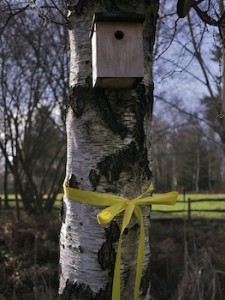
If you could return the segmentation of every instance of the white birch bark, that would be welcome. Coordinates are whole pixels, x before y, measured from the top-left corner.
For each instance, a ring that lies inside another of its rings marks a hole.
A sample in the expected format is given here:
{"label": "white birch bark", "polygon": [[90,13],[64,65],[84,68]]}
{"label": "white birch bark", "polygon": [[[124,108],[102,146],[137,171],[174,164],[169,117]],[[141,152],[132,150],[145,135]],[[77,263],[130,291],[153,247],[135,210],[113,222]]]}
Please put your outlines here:
{"label": "white birch bark", "polygon": [[[116,7],[121,10],[141,13],[147,16],[144,27],[145,67],[145,76],[142,83],[135,89],[94,91],[91,87],[91,46],[89,36],[91,25],[92,17],[95,12],[113,10],[111,1],[86,1],[84,6],[76,4],[71,21],[70,39],[71,61],[70,81],[71,91],[71,96],[68,102],[67,117],[67,162],[66,177],[70,185],[85,190],[94,190],[113,193],[127,197],[133,198],[145,190],[149,184],[151,175],[149,163],[151,159],[150,148],[150,125],[152,100],[151,53],[154,40],[155,25],[158,1],[124,1],[118,1]],[[60,265],[61,269],[59,293],[61,295],[60,299],[110,299],[115,258],[118,241],[121,216],[117,217],[109,226],[102,226],[98,224],[96,218],[99,208],[76,202],[64,197],[63,208],[63,219],[60,237]],[[128,231],[123,235],[121,273],[121,299],[132,299],[135,278],[137,251],[139,240],[139,230],[136,220],[133,216]],[[140,293],[140,299],[150,299],[149,292],[149,270],[150,250],[149,245],[150,207],[144,207],[143,212],[145,231],[145,254],[143,266],[143,275]]]}

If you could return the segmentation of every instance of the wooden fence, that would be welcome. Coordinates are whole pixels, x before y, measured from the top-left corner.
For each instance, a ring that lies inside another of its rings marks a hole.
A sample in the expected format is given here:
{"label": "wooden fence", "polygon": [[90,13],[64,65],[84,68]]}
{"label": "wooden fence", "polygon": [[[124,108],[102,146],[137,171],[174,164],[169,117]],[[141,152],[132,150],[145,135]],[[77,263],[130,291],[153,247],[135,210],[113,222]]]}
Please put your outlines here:
{"label": "wooden fence", "polygon": [[[187,198],[187,201],[184,196],[184,200],[178,200],[177,203],[178,208],[177,209],[175,204],[174,208],[172,207],[167,206],[166,209],[160,209],[161,206],[158,206],[160,208],[156,210],[154,205],[152,210],[154,215],[161,216],[159,215],[170,216],[179,215],[185,217],[189,220],[193,217],[193,213],[198,216],[198,215],[202,215],[204,212],[204,216],[207,216],[207,213],[214,213],[214,215],[217,215],[221,217],[221,216],[225,218],[225,198],[209,198],[195,199]],[[11,207],[16,209],[16,203],[15,199],[12,198],[8,200]],[[53,209],[59,209],[61,206],[61,200],[57,199],[54,206],[53,205]],[[212,208],[207,208],[214,202],[221,203],[220,208],[216,207]],[[0,196],[0,211],[5,209],[4,208],[4,198],[3,200]],[[22,206],[21,199],[17,199],[20,203],[19,208],[23,210]],[[203,204],[199,207],[195,209],[196,204]]]}
{"label": "wooden fence", "polygon": [[[193,215],[194,212],[196,214],[194,215],[199,215],[203,213],[204,213],[204,215],[208,213],[213,213],[223,215],[224,213],[224,219],[225,217],[225,198],[210,198],[194,199],[188,198],[187,201],[183,200],[179,200],[178,199],[177,204],[183,204],[183,208],[181,209],[170,209],[166,210],[154,209],[154,206],[152,211],[155,213],[159,214],[170,215],[178,214],[184,216],[186,216],[189,221]],[[209,209],[211,208],[205,208],[204,209],[205,205],[202,205],[202,207],[197,209],[193,207],[196,204],[204,204],[208,203],[209,204],[214,203],[212,202],[223,203],[223,208],[215,208]]]}

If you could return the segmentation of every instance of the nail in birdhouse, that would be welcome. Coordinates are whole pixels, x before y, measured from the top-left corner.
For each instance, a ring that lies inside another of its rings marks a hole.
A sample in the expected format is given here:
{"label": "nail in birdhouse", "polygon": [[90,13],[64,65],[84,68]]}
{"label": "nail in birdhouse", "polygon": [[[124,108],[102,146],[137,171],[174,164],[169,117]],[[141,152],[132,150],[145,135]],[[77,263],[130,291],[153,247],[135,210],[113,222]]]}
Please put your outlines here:
{"label": "nail in birdhouse", "polygon": [[142,34],[143,28],[142,24],[144,20],[144,16],[136,13],[123,13],[97,13],[94,15],[91,35],[92,51],[92,65],[93,87],[99,87],[117,89],[128,88],[132,87],[135,83],[143,78],[144,74],[143,40],[143,36]]}

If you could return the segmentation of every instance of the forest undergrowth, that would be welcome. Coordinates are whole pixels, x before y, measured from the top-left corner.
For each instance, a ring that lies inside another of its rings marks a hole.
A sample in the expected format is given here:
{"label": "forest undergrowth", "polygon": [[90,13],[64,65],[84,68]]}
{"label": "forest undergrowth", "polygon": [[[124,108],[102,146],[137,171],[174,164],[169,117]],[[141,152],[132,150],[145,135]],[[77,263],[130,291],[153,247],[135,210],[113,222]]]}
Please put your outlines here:
{"label": "forest undergrowth", "polygon": [[[225,300],[225,219],[194,219],[189,222],[181,218],[170,218],[168,219],[152,219],[151,224],[151,231],[150,235],[152,259],[151,268],[151,300]],[[2,211],[0,215],[0,262],[1,266],[0,279],[0,300],[52,300],[57,299],[58,279],[59,240],[60,222],[59,217],[47,215],[35,217],[26,215],[20,222],[16,222],[13,212]]]}

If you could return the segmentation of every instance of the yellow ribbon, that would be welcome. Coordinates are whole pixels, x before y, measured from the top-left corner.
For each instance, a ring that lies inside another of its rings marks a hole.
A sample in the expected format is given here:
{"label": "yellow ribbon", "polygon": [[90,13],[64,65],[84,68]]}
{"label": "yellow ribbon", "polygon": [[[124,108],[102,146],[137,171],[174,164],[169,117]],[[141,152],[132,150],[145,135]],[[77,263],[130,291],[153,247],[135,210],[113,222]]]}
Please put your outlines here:
{"label": "yellow ribbon", "polygon": [[73,188],[67,187],[64,182],[64,193],[67,198],[79,202],[96,206],[108,206],[100,212],[97,216],[99,224],[108,224],[115,216],[124,211],[121,231],[118,246],[115,265],[112,292],[112,300],[120,300],[120,272],[121,252],[122,236],[125,229],[129,223],[133,213],[135,214],[140,225],[140,239],[138,247],[136,274],[134,293],[134,300],[138,300],[138,297],[142,272],[142,266],[144,254],[144,226],[141,208],[140,207],[141,205],[160,204],[175,205],[178,196],[178,192],[171,192],[160,195],[143,197],[154,189],[153,188],[152,183],[150,186],[144,193],[137,197],[130,200],[126,198],[119,196],[106,193],[102,193],[89,191],[80,190]]}

